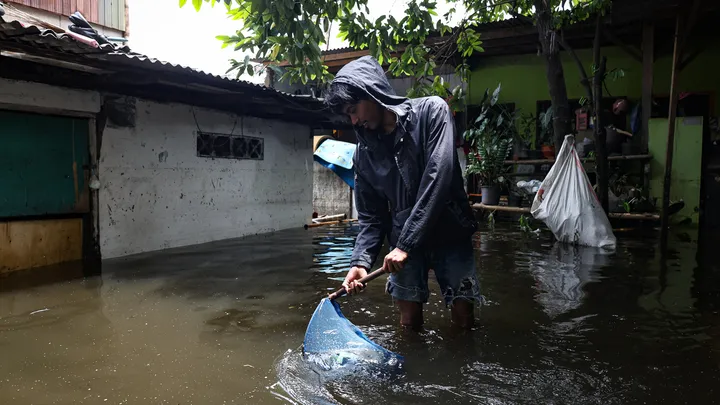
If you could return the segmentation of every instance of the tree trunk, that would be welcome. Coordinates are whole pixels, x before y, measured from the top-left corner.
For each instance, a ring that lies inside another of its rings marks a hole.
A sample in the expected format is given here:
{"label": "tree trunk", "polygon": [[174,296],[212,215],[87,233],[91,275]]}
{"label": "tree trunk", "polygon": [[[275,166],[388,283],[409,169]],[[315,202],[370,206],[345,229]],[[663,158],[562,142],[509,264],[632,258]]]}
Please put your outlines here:
{"label": "tree trunk", "polygon": [[604,77],[606,72],[606,65],[607,59],[601,56],[600,42],[602,31],[601,18],[599,15],[596,22],[596,30],[594,46],[594,63],[596,70],[593,75],[593,107],[595,115],[594,136],[595,140],[596,162],[597,186],[597,195],[603,210],[607,213],[609,204],[608,199],[609,177],[608,168],[605,124],[603,118],[602,99],[603,93],[602,89]]}
{"label": "tree trunk", "polygon": [[565,81],[563,68],[560,57],[559,52],[555,51],[554,53],[546,55],[546,74],[548,83],[548,87],[553,108],[553,128],[555,152],[558,153],[564,140],[565,135],[572,133],[571,120],[571,114]]}
{"label": "tree trunk", "polygon": [[555,37],[558,34],[552,29],[551,22],[551,12],[545,0],[535,0],[535,4],[537,20],[537,26],[542,53],[546,60],[546,75],[550,97],[553,108],[553,136],[556,156],[559,151],[564,140],[565,135],[572,133],[571,120],[571,113],[569,105],[563,67],[559,52],[558,42]]}

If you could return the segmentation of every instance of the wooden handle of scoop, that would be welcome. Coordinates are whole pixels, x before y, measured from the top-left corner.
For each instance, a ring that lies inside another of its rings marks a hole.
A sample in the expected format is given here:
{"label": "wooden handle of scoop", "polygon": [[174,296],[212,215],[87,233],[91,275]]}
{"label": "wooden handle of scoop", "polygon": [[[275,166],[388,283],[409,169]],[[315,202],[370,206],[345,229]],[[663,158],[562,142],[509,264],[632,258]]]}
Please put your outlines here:
{"label": "wooden handle of scoop", "polygon": [[[377,278],[386,272],[383,267],[370,273],[366,276],[358,280],[362,285]],[[346,294],[346,290],[342,287],[330,295],[328,298],[332,301]]]}

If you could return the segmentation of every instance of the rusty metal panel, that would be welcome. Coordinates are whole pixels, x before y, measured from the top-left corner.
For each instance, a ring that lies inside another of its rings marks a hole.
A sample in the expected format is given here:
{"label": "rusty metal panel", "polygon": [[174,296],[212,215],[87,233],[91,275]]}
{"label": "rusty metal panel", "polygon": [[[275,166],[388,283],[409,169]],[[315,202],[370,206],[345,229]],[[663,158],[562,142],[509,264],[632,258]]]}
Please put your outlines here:
{"label": "rusty metal panel", "polygon": [[125,28],[125,0],[98,0],[98,7],[99,23],[104,26],[114,28],[124,32]]}
{"label": "rusty metal panel", "polygon": [[112,4],[112,0],[101,0],[100,2],[102,3],[102,7],[104,11],[103,15],[101,16],[102,20],[102,24],[106,25],[107,26],[111,26],[112,20],[112,10],[113,12]]}
{"label": "rusty metal panel", "polygon": [[91,23],[113,28],[123,31],[125,30],[125,0],[6,0],[9,2],[43,10],[60,15],[69,16],[78,10]]}
{"label": "rusty metal panel", "polygon": [[113,14],[113,18],[110,26],[117,29],[124,30],[124,0],[106,0],[112,2]]}
{"label": "rusty metal panel", "polygon": [[125,8],[126,4],[126,0],[115,0],[117,4],[118,9],[119,23],[117,28],[123,31],[125,31],[125,30],[126,20],[125,22],[126,14]]}
{"label": "rusty metal panel", "polygon": [[[97,11],[97,4],[98,0],[76,0],[76,9],[72,11],[79,11],[89,22],[94,23],[99,23]],[[95,3],[95,11],[93,14],[93,9],[92,4]]]}
{"label": "rusty metal panel", "polygon": [[13,3],[35,8],[44,10],[60,14],[62,10],[60,2],[52,0],[5,0],[9,3]]}
{"label": "rusty metal panel", "polygon": [[77,2],[76,0],[62,0],[63,6],[62,14],[66,15],[70,15],[71,14],[75,11]]}

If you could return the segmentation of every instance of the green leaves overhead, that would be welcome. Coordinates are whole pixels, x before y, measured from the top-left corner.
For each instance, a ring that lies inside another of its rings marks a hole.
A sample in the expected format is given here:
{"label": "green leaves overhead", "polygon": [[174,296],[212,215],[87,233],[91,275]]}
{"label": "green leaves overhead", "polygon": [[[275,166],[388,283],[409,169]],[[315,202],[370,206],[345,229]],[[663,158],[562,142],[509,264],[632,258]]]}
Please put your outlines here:
{"label": "green leaves overhead", "polygon": [[[347,41],[352,48],[367,51],[389,70],[392,75],[411,77],[414,82],[407,96],[437,95],[447,100],[455,111],[462,110],[465,95],[460,86],[452,89],[443,81],[438,83],[435,76],[439,67],[452,62],[456,67],[455,71],[466,82],[469,78],[469,65],[466,60],[477,52],[484,52],[482,38],[475,28],[477,24],[522,16],[534,18],[534,3],[541,0],[448,0],[449,3],[461,3],[466,11],[460,23],[451,28],[449,22],[456,12],[454,7],[442,16],[438,16],[436,0],[408,0],[402,16],[382,15],[371,19],[367,0],[191,0],[194,9],[201,10],[203,6],[225,5],[228,17],[239,22],[238,30],[233,34],[224,33],[216,37],[225,48],[231,46],[236,50],[253,55],[254,62],[247,58],[240,61],[232,60],[230,72],[236,71],[239,76],[243,74],[257,74],[268,68],[281,75],[281,80],[306,83],[310,81],[326,82],[333,79],[322,57],[322,50],[327,43],[331,30],[338,29],[340,38]],[[553,21],[558,27],[570,21],[577,21],[606,6],[610,0],[542,0],[549,2],[553,11]],[[179,0],[179,6],[184,7],[189,0]]]}
{"label": "green leaves overhead", "polygon": [[[381,15],[371,20],[369,16],[368,0],[192,0],[193,7],[198,11],[206,4],[223,3],[226,7],[228,17],[241,23],[239,29],[232,35],[225,34],[216,36],[224,48],[230,46],[239,51],[252,54],[255,62],[231,60],[231,71],[237,71],[238,75],[259,73],[253,68],[261,60],[265,62],[260,70],[273,66],[274,72],[283,71],[282,80],[306,82],[313,80],[326,82],[333,78],[323,62],[321,52],[328,40],[330,29],[339,29],[338,37],[347,41],[352,48],[367,51],[396,76],[409,76],[414,78],[413,93],[420,95],[439,95],[449,100],[465,96],[458,88],[452,90],[446,85],[438,86],[433,84],[436,67],[447,62],[460,45],[463,57],[482,51],[478,34],[472,30],[467,30],[460,41],[459,31],[445,24],[453,11],[440,18],[436,10],[437,2],[428,0],[409,1],[403,16]],[[431,35],[439,39],[430,44],[428,39]],[[179,0],[180,8],[187,4],[188,0]],[[467,74],[467,65],[462,63],[463,74]],[[439,38],[438,34],[449,38]]]}

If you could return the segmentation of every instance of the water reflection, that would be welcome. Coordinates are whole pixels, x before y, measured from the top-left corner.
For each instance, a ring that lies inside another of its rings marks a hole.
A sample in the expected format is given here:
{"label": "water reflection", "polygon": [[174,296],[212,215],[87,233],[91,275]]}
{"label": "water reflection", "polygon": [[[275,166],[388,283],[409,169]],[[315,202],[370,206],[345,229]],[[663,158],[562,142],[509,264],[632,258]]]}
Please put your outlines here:
{"label": "water reflection", "polygon": [[350,266],[350,261],[354,244],[355,236],[359,229],[355,224],[345,227],[332,227],[326,228],[323,235],[319,235],[314,238],[313,264],[312,269],[322,273],[327,273],[332,274],[329,279],[337,281],[342,281]]}
{"label": "water reflection", "polygon": [[335,226],[289,231],[107,261],[102,277],[39,284],[17,284],[0,292],[0,397],[3,403],[109,403],[370,404],[713,404],[720,396],[720,262],[716,257],[717,245],[703,245],[692,235],[670,243],[673,250],[665,259],[642,235],[623,234],[614,253],[556,244],[548,234],[524,235],[515,224],[496,223],[494,231],[480,230],[474,239],[479,280],[488,304],[478,311],[478,330],[467,334],[454,331],[434,280],[425,313],[426,325],[422,333],[407,333],[398,327],[398,315],[380,280],[370,284],[362,295],[341,300],[342,312],[373,341],[405,357],[405,376],[391,380],[372,376],[328,381],[301,361],[299,350],[310,315],[326,292],[336,288],[347,270],[357,228]]}
{"label": "water reflection", "polygon": [[546,256],[537,256],[529,260],[529,270],[536,281],[535,287],[538,291],[536,298],[550,318],[555,318],[578,308],[583,304],[585,293],[583,289],[587,283],[599,281],[598,275],[603,266],[607,266],[613,253],[605,249],[581,246],[573,246],[556,242]]}

